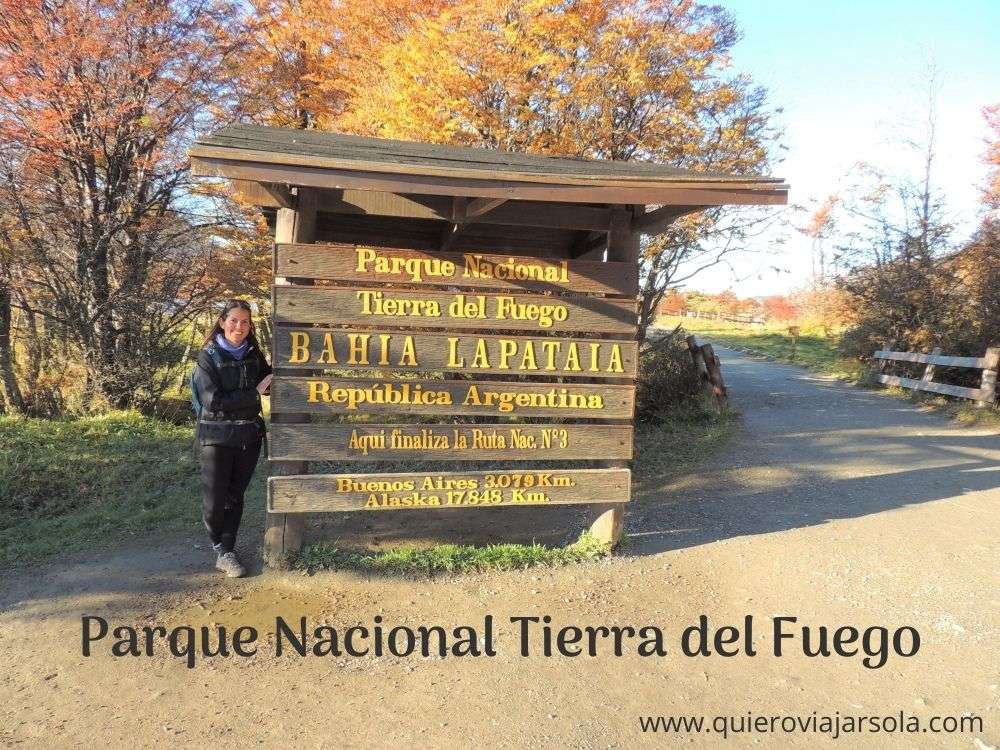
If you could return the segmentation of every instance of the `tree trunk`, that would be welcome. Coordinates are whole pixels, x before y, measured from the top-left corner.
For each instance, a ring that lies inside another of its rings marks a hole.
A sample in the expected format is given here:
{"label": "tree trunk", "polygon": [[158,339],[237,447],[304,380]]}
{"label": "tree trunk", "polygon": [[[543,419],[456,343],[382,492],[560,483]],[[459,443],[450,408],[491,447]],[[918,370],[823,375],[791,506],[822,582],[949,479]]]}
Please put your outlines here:
{"label": "tree trunk", "polygon": [[14,366],[14,355],[11,324],[12,320],[11,290],[9,285],[4,281],[0,281],[0,374],[2,378],[6,400],[12,410],[25,414],[25,404],[16,377]]}

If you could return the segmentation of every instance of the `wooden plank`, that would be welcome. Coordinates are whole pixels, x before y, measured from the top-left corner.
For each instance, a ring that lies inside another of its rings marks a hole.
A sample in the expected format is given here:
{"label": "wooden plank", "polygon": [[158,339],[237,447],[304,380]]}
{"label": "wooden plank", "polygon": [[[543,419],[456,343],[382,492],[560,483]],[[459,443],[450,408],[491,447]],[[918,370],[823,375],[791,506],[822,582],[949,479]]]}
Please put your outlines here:
{"label": "wooden plank", "polygon": [[773,184],[738,185],[711,181],[686,185],[681,181],[642,187],[595,184],[547,184],[506,179],[482,179],[414,174],[367,172],[349,169],[333,169],[304,165],[297,166],[219,157],[208,158],[195,155],[192,150],[192,174],[196,176],[212,176],[322,188],[372,190],[381,192],[496,198],[511,200],[557,201],[571,203],[612,203],[678,205],[706,207],[720,205],[787,205],[787,187]]}
{"label": "wooden plank", "polygon": [[637,302],[596,297],[563,297],[521,294],[479,294],[323,287],[276,286],[275,291],[275,321],[279,323],[297,323],[383,325],[406,328],[445,328],[455,330],[528,330],[538,332],[595,332],[633,335],[637,325]]}
{"label": "wooden plank", "polygon": [[278,275],[332,280],[424,286],[429,285],[520,290],[588,292],[634,296],[638,293],[638,264],[567,260],[475,252],[453,253],[358,246],[351,244],[283,244],[276,247]]}
{"label": "wooden plank", "polygon": [[632,459],[633,428],[629,425],[517,424],[355,424],[334,424],[272,425],[268,443],[271,460],[339,460],[356,461],[388,459],[437,461],[448,460],[527,460]]}
{"label": "wooden plank", "polygon": [[450,380],[307,378],[293,378],[281,376],[272,387],[272,413],[458,415],[604,419],[631,420],[634,408],[634,385],[576,384]]}
{"label": "wooden plank", "polygon": [[951,356],[943,355],[927,354],[912,352],[900,352],[884,350],[879,350],[874,354],[875,359],[891,361],[901,361],[917,363],[930,364],[952,367],[981,368],[987,366],[986,358]]}
{"label": "wooden plank", "polygon": [[332,511],[370,511],[416,509],[514,507],[535,507],[549,505],[629,502],[631,478],[629,469],[594,469],[572,470],[533,469],[527,467],[483,472],[451,472],[313,475],[294,477],[275,477],[268,481],[268,509],[273,512],[292,513]]}
{"label": "wooden plank", "polygon": [[275,331],[275,366],[279,368],[331,368],[339,370],[369,370],[373,367],[413,373],[452,372],[627,379],[636,378],[639,347],[635,341],[615,339],[552,338],[519,336],[413,333],[393,331],[353,330],[322,328],[294,328],[279,326]]}
{"label": "wooden plank", "polygon": [[929,360],[925,367],[924,372],[921,378],[922,382],[933,382],[935,373],[936,366],[932,359],[941,355],[942,349],[941,347],[935,347],[930,354]]}
{"label": "wooden plank", "polygon": [[958,397],[977,400],[983,398],[983,390],[925,381],[909,378],[887,375],[879,375],[879,383],[917,390],[931,392]]}

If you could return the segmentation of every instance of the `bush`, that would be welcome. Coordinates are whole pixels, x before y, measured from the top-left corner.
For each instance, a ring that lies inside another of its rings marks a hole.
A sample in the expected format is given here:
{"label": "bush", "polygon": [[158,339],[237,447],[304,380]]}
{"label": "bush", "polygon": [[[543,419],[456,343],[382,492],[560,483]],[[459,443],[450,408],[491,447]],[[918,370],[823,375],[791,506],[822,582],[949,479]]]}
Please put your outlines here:
{"label": "bush", "polygon": [[701,382],[685,340],[686,332],[679,326],[672,331],[654,340],[650,340],[640,353],[637,392],[636,420],[640,422],[658,422],[676,418],[679,412],[688,411],[699,413],[704,409]]}

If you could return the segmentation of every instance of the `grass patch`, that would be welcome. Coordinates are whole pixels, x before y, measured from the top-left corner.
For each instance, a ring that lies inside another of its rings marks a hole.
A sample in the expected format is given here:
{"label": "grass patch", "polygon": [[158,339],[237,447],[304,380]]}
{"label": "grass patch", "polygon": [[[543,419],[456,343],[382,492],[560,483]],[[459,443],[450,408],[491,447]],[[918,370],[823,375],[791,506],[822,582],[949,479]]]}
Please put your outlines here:
{"label": "grass patch", "polygon": [[671,411],[661,422],[637,425],[635,433],[635,458],[632,465],[634,482],[641,487],[652,480],[660,487],[691,471],[722,448],[737,431],[740,419],[738,412],[728,408],[720,413],[706,406],[699,408]]}
{"label": "grass patch", "polygon": [[[192,451],[192,426],[181,426],[132,412],[116,412],[101,416],[54,420],[0,417],[0,567],[35,562],[55,554],[98,548],[151,532],[197,531],[201,526],[199,468]],[[247,497],[248,517],[263,507],[263,483],[259,471]]]}
{"label": "grass patch", "polygon": [[686,329],[716,344],[748,353],[802,366],[812,371],[833,376],[846,381],[864,383],[871,380],[871,370],[867,365],[853,358],[843,356],[838,350],[839,339],[836,335],[826,336],[821,331],[805,329],[799,336],[793,356],[792,339],[786,327],[747,325],[693,318],[670,318],[661,318],[661,327],[672,328],[679,323]]}
{"label": "grass patch", "polygon": [[564,547],[549,547],[539,544],[499,544],[480,546],[444,544],[429,548],[406,546],[373,554],[359,553],[340,549],[334,545],[325,543],[306,545],[291,563],[295,568],[309,571],[349,569],[388,575],[424,576],[468,572],[517,570],[535,567],[556,567],[609,556],[611,551],[609,545],[603,543],[588,532],[584,532],[577,541]]}

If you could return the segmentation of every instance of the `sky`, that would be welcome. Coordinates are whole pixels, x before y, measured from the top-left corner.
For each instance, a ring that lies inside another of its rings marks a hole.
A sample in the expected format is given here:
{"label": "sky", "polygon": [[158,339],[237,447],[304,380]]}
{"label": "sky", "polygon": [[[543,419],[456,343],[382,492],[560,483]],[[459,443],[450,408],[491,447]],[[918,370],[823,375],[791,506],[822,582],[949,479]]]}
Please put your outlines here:
{"label": "sky", "polygon": [[[955,240],[969,236],[981,217],[980,190],[988,169],[982,161],[988,130],[981,113],[983,106],[1000,102],[1000,0],[963,0],[959,2],[885,0],[817,2],[782,0],[719,0],[734,15],[745,36],[733,50],[732,71],[746,73],[768,90],[772,104],[783,109],[779,122],[784,129],[782,160],[771,172],[791,185],[789,203],[811,207],[839,189],[855,164],[866,161],[896,174],[910,173],[919,166],[902,139],[923,137],[931,72],[935,71],[937,113],[935,181],[944,195],[951,220],[956,224]],[[728,266],[719,266],[690,279],[685,288],[714,292],[730,288],[743,297],[785,293],[808,284],[810,277],[810,239],[786,228],[784,245],[776,234],[756,241],[753,251],[736,256]],[[797,224],[809,215],[804,213],[792,217]]]}

